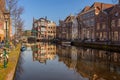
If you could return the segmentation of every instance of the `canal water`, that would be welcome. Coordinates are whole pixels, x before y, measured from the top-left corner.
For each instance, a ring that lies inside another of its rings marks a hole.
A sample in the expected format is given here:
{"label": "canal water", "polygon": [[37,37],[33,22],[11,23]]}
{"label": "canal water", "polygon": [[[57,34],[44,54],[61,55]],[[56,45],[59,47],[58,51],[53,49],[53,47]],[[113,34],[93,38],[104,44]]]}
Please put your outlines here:
{"label": "canal water", "polygon": [[18,64],[17,69],[14,80],[120,80],[120,53],[114,52],[105,51],[92,49],[76,47],[72,46],[67,46],[55,45],[48,43],[39,43],[36,45],[34,45],[30,47],[27,47],[27,50],[21,53],[21,55]]}

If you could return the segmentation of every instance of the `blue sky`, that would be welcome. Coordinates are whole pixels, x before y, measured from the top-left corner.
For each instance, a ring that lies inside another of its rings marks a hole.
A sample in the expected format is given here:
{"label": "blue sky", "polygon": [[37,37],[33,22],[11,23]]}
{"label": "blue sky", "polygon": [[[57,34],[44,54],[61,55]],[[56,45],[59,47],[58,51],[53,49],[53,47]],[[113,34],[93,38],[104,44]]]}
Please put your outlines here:
{"label": "blue sky", "polygon": [[48,19],[53,21],[57,23],[58,24],[59,19],[60,19],[64,20],[67,16],[71,14],[75,15],[80,12],[80,10],[84,8],[87,5],[91,5],[95,2],[114,3],[112,2],[117,0],[112,0],[114,1],[110,0],[20,0],[19,3],[19,5],[24,7],[24,9],[25,9],[23,14],[22,17],[25,22],[25,29],[30,30],[31,30],[32,27],[32,23],[33,17],[37,19],[41,17],[43,17],[47,16]]}

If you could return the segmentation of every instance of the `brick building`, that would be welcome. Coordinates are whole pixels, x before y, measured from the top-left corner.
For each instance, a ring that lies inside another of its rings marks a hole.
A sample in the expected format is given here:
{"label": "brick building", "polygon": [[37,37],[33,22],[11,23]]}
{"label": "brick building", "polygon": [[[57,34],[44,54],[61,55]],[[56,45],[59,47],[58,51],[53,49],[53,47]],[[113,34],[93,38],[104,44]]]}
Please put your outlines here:
{"label": "brick building", "polygon": [[59,35],[59,39],[66,40],[67,34],[67,26],[66,28],[65,24],[63,20],[59,20],[59,28],[60,26],[59,30],[60,28],[59,32],[56,33]]}
{"label": "brick building", "polygon": [[67,29],[66,34],[67,36],[66,35],[66,40],[71,40],[72,38],[72,31],[73,19],[76,17],[72,15],[69,16],[65,18],[67,19],[64,20],[65,26]]}
{"label": "brick building", "polygon": [[116,4],[110,12],[109,15],[110,20],[109,18],[110,22],[111,23],[107,23],[110,24],[110,29],[109,32],[110,30],[109,34],[110,32],[109,39],[111,39],[111,41],[116,43],[117,41],[117,43],[120,42],[120,4],[117,5]]}
{"label": "brick building", "polygon": [[56,37],[56,23],[52,21],[48,21],[47,32],[48,38],[49,40],[57,38]]}
{"label": "brick building", "polygon": [[79,29],[78,27],[79,31],[79,38],[82,40],[86,40],[90,41],[93,40],[94,42],[95,38],[95,33],[96,21],[96,17],[100,12],[102,10],[110,7],[114,5],[110,4],[103,3],[97,2],[96,2],[91,6],[87,6],[79,13],[77,17],[79,25]]}
{"label": "brick building", "polygon": [[56,37],[57,39],[61,39],[61,26],[57,26],[56,29]]}
{"label": "brick building", "polygon": [[[3,13],[8,13],[8,11],[6,9],[6,5],[5,0],[0,0],[0,42],[4,40],[5,40],[6,36],[6,24],[4,16],[5,14]],[[8,27],[7,34],[8,32],[7,36],[8,34],[8,39],[11,39],[12,37],[12,21],[9,15],[9,20],[7,20],[7,29]]]}
{"label": "brick building", "polygon": [[115,5],[112,7],[106,9],[100,12],[101,13],[97,16],[96,21],[96,29],[95,27],[96,33],[96,39],[97,37],[99,41],[106,41],[104,42],[108,41],[106,42],[111,41],[112,43],[116,43],[120,42],[120,6],[119,8],[120,5],[118,4],[116,5]]}
{"label": "brick building", "polygon": [[37,20],[33,19],[33,23],[32,32],[32,36],[36,36],[37,40],[39,41],[43,40],[41,41],[45,40],[52,39],[56,38],[56,24],[53,22],[49,20],[46,19],[48,18],[41,18]]}
{"label": "brick building", "polygon": [[5,6],[5,0],[0,0],[0,43],[3,39],[4,41],[5,36],[4,27],[4,21],[5,23],[4,18]]}
{"label": "brick building", "polygon": [[36,36],[37,40],[46,40],[47,38],[47,19],[43,18],[41,18],[37,20],[33,19],[33,29],[32,27],[33,36]]}
{"label": "brick building", "polygon": [[[64,21],[60,20],[59,23],[59,33],[61,33],[61,35],[59,34],[60,35],[59,38],[63,40],[74,40],[78,38],[78,25],[77,21],[76,16],[70,15],[66,17]],[[60,36],[61,36],[61,37],[60,38]]]}

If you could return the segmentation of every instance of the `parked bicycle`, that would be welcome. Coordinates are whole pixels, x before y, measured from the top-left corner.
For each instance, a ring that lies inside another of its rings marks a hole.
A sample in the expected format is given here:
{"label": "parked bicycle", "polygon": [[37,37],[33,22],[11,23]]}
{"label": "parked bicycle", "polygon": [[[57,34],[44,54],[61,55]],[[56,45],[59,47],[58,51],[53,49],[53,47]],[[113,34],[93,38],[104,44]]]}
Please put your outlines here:
{"label": "parked bicycle", "polygon": [[8,54],[5,54],[9,52],[10,51],[6,48],[2,48],[0,52],[0,63],[4,64],[5,66],[8,62],[9,57]]}

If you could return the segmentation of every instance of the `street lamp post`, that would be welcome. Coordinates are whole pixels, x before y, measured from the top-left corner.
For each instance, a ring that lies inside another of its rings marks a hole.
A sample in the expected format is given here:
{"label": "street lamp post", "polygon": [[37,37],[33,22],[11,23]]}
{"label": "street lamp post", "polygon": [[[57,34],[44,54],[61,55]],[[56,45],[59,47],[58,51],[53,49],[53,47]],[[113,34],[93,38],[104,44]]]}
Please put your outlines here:
{"label": "street lamp post", "polygon": [[5,38],[5,42],[4,55],[4,59],[5,57],[4,62],[4,68],[8,67],[6,66],[7,64],[6,58],[7,54],[7,50],[5,49],[9,48],[8,43],[8,22],[10,17],[10,13],[6,11],[4,14],[5,26],[5,34],[6,32]]}
{"label": "street lamp post", "polygon": [[6,11],[4,14],[5,24],[5,31],[6,35],[5,40],[5,47],[8,48],[8,36],[9,34],[8,33],[8,28],[9,30],[8,25],[9,27],[8,23],[9,24],[8,22],[10,17],[10,13]]}

